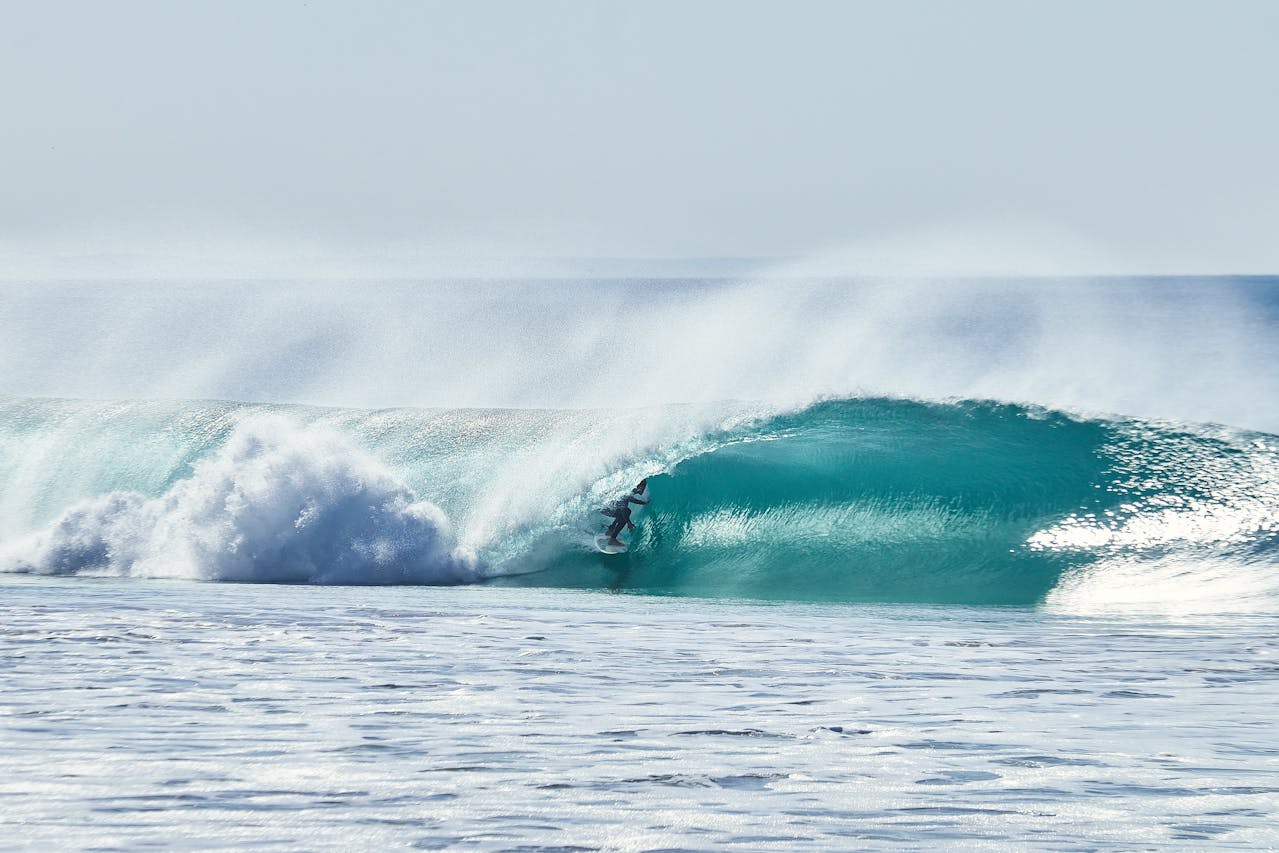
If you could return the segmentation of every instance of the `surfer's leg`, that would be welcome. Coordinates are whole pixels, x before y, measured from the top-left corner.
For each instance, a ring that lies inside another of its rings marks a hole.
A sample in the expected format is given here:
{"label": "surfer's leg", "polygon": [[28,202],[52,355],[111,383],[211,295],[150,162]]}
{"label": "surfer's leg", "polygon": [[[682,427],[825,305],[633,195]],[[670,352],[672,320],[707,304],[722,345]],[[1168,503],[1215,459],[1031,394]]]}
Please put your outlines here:
{"label": "surfer's leg", "polygon": [[625,522],[620,519],[616,519],[609,527],[607,531],[608,540],[608,544],[613,545],[619,545],[621,544],[617,537]]}

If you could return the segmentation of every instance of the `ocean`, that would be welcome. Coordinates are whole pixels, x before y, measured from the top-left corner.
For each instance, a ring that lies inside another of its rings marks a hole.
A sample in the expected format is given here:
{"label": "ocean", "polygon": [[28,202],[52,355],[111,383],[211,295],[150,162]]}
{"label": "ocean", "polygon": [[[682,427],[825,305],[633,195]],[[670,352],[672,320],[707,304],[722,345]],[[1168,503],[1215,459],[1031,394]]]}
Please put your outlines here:
{"label": "ocean", "polygon": [[[0,615],[0,848],[523,849],[1263,849],[1279,846],[1279,394],[1279,278],[799,282],[792,276],[758,281],[222,282],[7,284],[0,310]],[[596,553],[601,508],[646,476],[652,502],[624,556]]]}

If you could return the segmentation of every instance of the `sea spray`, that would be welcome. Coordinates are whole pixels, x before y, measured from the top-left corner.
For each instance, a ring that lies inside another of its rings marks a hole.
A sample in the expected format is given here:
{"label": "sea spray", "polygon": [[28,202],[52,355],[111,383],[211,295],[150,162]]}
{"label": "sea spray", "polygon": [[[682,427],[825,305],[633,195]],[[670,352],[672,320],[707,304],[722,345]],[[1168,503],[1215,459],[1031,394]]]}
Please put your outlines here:
{"label": "sea spray", "polygon": [[341,408],[416,407],[622,408],[745,399],[799,407],[822,395],[994,399],[1077,411],[1224,423],[1279,433],[1279,280],[1272,277],[877,280],[834,278],[817,261],[777,267],[749,280],[665,279],[127,282],[0,283],[0,394],[119,399],[192,398],[323,404]]}

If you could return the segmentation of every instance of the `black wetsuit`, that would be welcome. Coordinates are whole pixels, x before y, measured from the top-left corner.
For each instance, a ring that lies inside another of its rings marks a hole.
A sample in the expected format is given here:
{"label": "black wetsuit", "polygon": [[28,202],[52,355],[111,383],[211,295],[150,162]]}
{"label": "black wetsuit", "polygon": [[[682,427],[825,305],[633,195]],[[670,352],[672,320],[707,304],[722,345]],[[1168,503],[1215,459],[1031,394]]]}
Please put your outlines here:
{"label": "black wetsuit", "polygon": [[627,495],[616,502],[610,509],[615,520],[610,525],[607,531],[607,535],[610,540],[615,539],[630,521],[632,511],[629,504],[633,502],[644,506],[648,502],[631,495]]}

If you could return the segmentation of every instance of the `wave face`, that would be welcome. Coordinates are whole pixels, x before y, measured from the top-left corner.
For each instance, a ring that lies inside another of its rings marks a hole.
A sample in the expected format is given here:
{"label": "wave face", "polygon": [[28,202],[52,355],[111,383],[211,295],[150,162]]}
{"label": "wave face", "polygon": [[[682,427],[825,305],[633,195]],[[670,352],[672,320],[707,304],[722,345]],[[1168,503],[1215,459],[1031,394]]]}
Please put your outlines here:
{"label": "wave face", "polygon": [[[1088,612],[1110,608],[1271,610],[1279,598],[1279,439],[1263,434],[1168,422],[1088,419],[1053,411],[984,402],[932,403],[877,398],[830,400],[788,413],[740,404],[622,411],[474,410],[350,410],[212,403],[102,403],[11,398],[0,406],[0,470],[9,486],[0,503],[0,568],[12,572],[180,577],[205,580],[340,583],[486,583],[626,590],[662,594],[794,600],[1036,605]],[[600,505],[647,475],[653,501],[628,555],[605,558],[590,547]]]}

